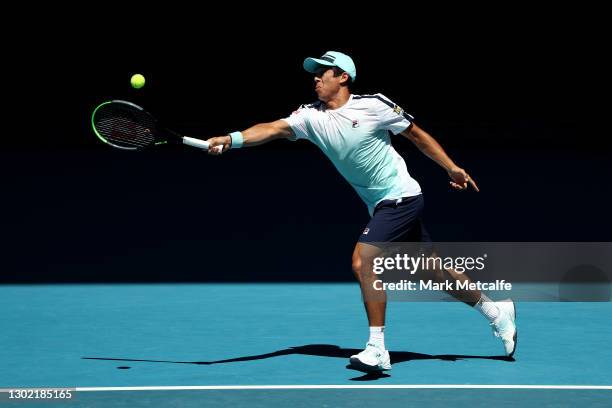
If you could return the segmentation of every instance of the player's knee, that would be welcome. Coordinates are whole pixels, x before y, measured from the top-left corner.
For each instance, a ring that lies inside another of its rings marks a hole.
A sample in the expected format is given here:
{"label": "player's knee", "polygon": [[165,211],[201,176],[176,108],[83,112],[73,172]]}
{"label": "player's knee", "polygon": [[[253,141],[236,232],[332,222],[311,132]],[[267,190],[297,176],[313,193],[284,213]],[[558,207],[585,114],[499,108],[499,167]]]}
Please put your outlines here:
{"label": "player's knee", "polygon": [[357,255],[353,255],[352,260],[352,269],[355,276],[359,281],[360,279],[362,267],[362,263],[361,258]]}
{"label": "player's knee", "polygon": [[364,282],[368,282],[376,276],[373,272],[372,266],[373,264],[373,259],[368,257],[361,256],[357,259],[353,261],[353,271],[357,280],[362,283]]}

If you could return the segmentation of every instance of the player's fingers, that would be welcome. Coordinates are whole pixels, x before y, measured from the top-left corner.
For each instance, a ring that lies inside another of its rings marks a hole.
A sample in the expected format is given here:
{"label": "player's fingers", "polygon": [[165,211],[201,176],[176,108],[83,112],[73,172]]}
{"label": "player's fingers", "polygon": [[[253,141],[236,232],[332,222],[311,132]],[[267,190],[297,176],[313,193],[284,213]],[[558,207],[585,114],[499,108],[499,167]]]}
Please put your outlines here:
{"label": "player's fingers", "polygon": [[457,183],[453,182],[452,184],[455,189],[458,190],[462,191],[466,190],[467,186],[467,184],[462,184],[464,185]]}
{"label": "player's fingers", "polygon": [[215,155],[219,155],[221,152],[219,148],[219,146],[214,146],[210,145],[208,150],[208,154]]}
{"label": "player's fingers", "polygon": [[476,192],[478,192],[480,191],[477,185],[474,180],[470,177],[468,177],[468,181],[472,187]]}

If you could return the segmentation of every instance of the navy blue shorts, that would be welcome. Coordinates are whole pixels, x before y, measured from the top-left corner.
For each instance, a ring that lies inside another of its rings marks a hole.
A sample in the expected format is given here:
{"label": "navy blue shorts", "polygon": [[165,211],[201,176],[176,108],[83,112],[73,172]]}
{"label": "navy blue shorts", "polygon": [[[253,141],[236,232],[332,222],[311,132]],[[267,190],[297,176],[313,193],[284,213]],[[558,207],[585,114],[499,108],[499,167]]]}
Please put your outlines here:
{"label": "navy blue shorts", "polygon": [[360,237],[358,241],[364,243],[410,242],[431,242],[431,238],[425,229],[421,218],[424,207],[424,203],[422,195],[403,198],[400,200],[384,200],[376,206],[372,217]]}

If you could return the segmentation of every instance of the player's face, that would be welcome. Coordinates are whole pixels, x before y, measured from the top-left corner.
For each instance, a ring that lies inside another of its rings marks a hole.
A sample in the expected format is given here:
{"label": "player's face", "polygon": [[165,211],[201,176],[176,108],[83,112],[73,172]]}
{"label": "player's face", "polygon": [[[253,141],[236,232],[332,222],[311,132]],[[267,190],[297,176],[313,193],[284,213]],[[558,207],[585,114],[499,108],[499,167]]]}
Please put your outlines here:
{"label": "player's face", "polygon": [[340,84],[341,76],[334,77],[334,72],[331,68],[323,67],[315,72],[315,90],[318,96],[318,99],[324,102],[326,102],[332,98],[336,94],[337,94],[340,88]]}

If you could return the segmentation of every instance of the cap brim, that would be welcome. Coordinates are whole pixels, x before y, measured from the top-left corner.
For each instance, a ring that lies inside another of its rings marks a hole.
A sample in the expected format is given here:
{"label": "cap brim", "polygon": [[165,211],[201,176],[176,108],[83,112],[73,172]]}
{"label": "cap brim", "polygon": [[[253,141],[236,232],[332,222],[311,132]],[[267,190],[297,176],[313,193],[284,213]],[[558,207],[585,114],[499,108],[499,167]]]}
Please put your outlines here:
{"label": "cap brim", "polygon": [[318,68],[322,66],[335,66],[335,64],[328,61],[309,57],[304,60],[303,67],[306,71],[311,73],[315,73]]}

